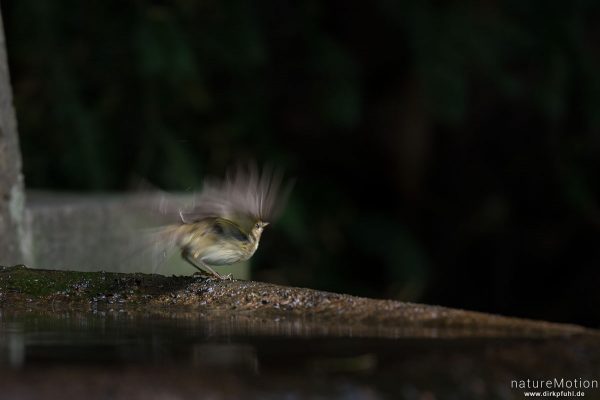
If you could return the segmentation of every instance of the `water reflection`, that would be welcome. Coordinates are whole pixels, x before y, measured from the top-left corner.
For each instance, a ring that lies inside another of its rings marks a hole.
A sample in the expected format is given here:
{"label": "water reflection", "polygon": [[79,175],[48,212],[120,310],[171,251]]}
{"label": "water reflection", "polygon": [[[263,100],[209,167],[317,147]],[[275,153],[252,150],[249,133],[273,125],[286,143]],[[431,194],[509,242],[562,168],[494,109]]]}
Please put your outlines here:
{"label": "water reflection", "polygon": [[[89,385],[110,386],[111,394],[101,398],[199,398],[212,396],[218,398],[301,398],[310,397],[352,399],[402,398],[520,398],[505,387],[513,376],[574,374],[581,376],[600,373],[599,345],[595,339],[571,342],[566,338],[531,338],[471,336],[425,329],[376,326],[369,330],[359,325],[324,326],[323,322],[309,318],[287,318],[282,315],[258,318],[242,313],[204,313],[160,311],[154,313],[136,312],[13,312],[0,310],[0,389],[10,398],[67,398],[87,397]],[[55,384],[67,378],[71,383],[65,388]]]}
{"label": "water reflection", "polygon": [[259,363],[256,348],[247,344],[238,344],[234,343],[226,344],[214,344],[204,343],[194,345],[192,349],[192,362],[194,366],[199,367],[215,369],[228,369],[241,370],[255,374],[259,373]]}
{"label": "water reflection", "polygon": [[22,367],[25,361],[25,340],[21,325],[17,323],[9,323],[4,327],[0,328],[0,365],[7,365],[14,368]]}

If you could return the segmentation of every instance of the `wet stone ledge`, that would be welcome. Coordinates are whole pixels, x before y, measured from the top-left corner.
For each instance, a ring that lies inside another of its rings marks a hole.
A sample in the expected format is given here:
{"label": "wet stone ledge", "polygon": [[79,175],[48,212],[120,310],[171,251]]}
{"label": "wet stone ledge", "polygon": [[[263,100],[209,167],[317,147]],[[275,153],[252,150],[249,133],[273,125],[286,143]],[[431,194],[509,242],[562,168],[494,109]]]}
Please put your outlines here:
{"label": "wet stone ledge", "polygon": [[[99,272],[47,271],[18,266],[0,268],[0,398],[39,399],[186,399],[209,398],[227,399],[304,398],[350,399],[523,399],[525,390],[511,386],[513,381],[560,379],[595,381],[600,375],[600,335],[594,330],[576,326],[513,318],[426,305],[363,298],[340,294],[242,280],[224,281],[206,278]],[[600,389],[585,390],[585,399],[600,399]]]}
{"label": "wet stone ledge", "polygon": [[[56,312],[63,310],[102,313],[124,312],[162,316],[177,316],[188,320],[195,317],[226,321],[236,320],[234,326],[249,329],[256,334],[291,334],[297,326],[298,334],[367,337],[568,337],[578,336],[599,338],[597,331],[574,325],[560,324],[500,316],[441,307],[387,300],[377,300],[302,288],[288,287],[253,281],[209,279],[197,276],[176,276],[168,277],[160,275],[40,270],[20,266],[0,267],[0,310],[6,313],[27,311]],[[261,321],[275,321],[279,324],[262,324]],[[285,332],[272,332],[275,325]]]}

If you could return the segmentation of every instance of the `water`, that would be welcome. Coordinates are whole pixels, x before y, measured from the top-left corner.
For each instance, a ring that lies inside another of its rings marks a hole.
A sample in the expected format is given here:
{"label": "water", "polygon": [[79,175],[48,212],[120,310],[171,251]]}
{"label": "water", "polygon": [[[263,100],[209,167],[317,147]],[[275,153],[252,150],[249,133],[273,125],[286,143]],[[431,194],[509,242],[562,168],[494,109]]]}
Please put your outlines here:
{"label": "water", "polygon": [[[286,399],[309,398],[370,399],[388,398],[425,399],[451,398],[462,399],[493,398],[503,399],[522,398],[522,393],[510,388],[510,379],[566,374],[599,374],[598,340],[564,338],[499,338],[436,334],[428,331],[398,331],[394,337],[377,330],[352,335],[351,330],[319,329],[303,318],[255,318],[245,313],[141,312],[126,311],[68,312],[10,311],[2,310],[0,316],[0,398],[173,399],[198,398],[282,398]],[[596,393],[590,392],[586,398],[593,398]]]}

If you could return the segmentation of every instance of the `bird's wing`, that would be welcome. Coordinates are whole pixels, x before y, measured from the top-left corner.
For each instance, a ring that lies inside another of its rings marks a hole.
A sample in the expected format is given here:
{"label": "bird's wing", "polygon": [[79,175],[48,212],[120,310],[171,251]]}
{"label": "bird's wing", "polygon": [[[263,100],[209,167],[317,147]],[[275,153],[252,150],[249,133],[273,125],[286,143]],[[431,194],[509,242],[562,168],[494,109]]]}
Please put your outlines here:
{"label": "bird's wing", "polygon": [[248,229],[257,221],[272,221],[280,213],[291,188],[290,184],[283,186],[283,177],[281,172],[266,167],[260,172],[257,167],[251,166],[245,168],[239,167],[229,173],[224,181],[207,180],[202,190],[195,198],[195,204],[191,209],[182,211],[181,215],[184,222],[191,222],[212,217],[219,217],[233,222],[244,230]]}
{"label": "bird's wing", "polygon": [[216,218],[212,226],[212,231],[219,236],[236,239],[236,240],[245,242],[249,240],[248,236],[238,225],[233,222],[223,218]]}

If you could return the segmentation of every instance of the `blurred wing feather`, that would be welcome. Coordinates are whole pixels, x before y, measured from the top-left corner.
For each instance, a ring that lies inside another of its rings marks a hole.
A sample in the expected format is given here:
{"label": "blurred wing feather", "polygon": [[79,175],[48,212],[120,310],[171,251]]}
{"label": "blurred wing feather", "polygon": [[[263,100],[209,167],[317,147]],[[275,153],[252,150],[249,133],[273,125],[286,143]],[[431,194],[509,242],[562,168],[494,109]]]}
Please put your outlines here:
{"label": "blurred wing feather", "polygon": [[195,197],[195,204],[191,209],[180,212],[184,222],[188,223],[211,217],[223,218],[232,221],[246,231],[254,222],[259,221],[270,222],[279,215],[291,188],[291,184],[282,188],[283,176],[281,172],[266,167],[260,172],[254,165],[246,168],[239,167],[227,175],[225,180],[221,181],[211,180],[206,180],[202,191]]}

